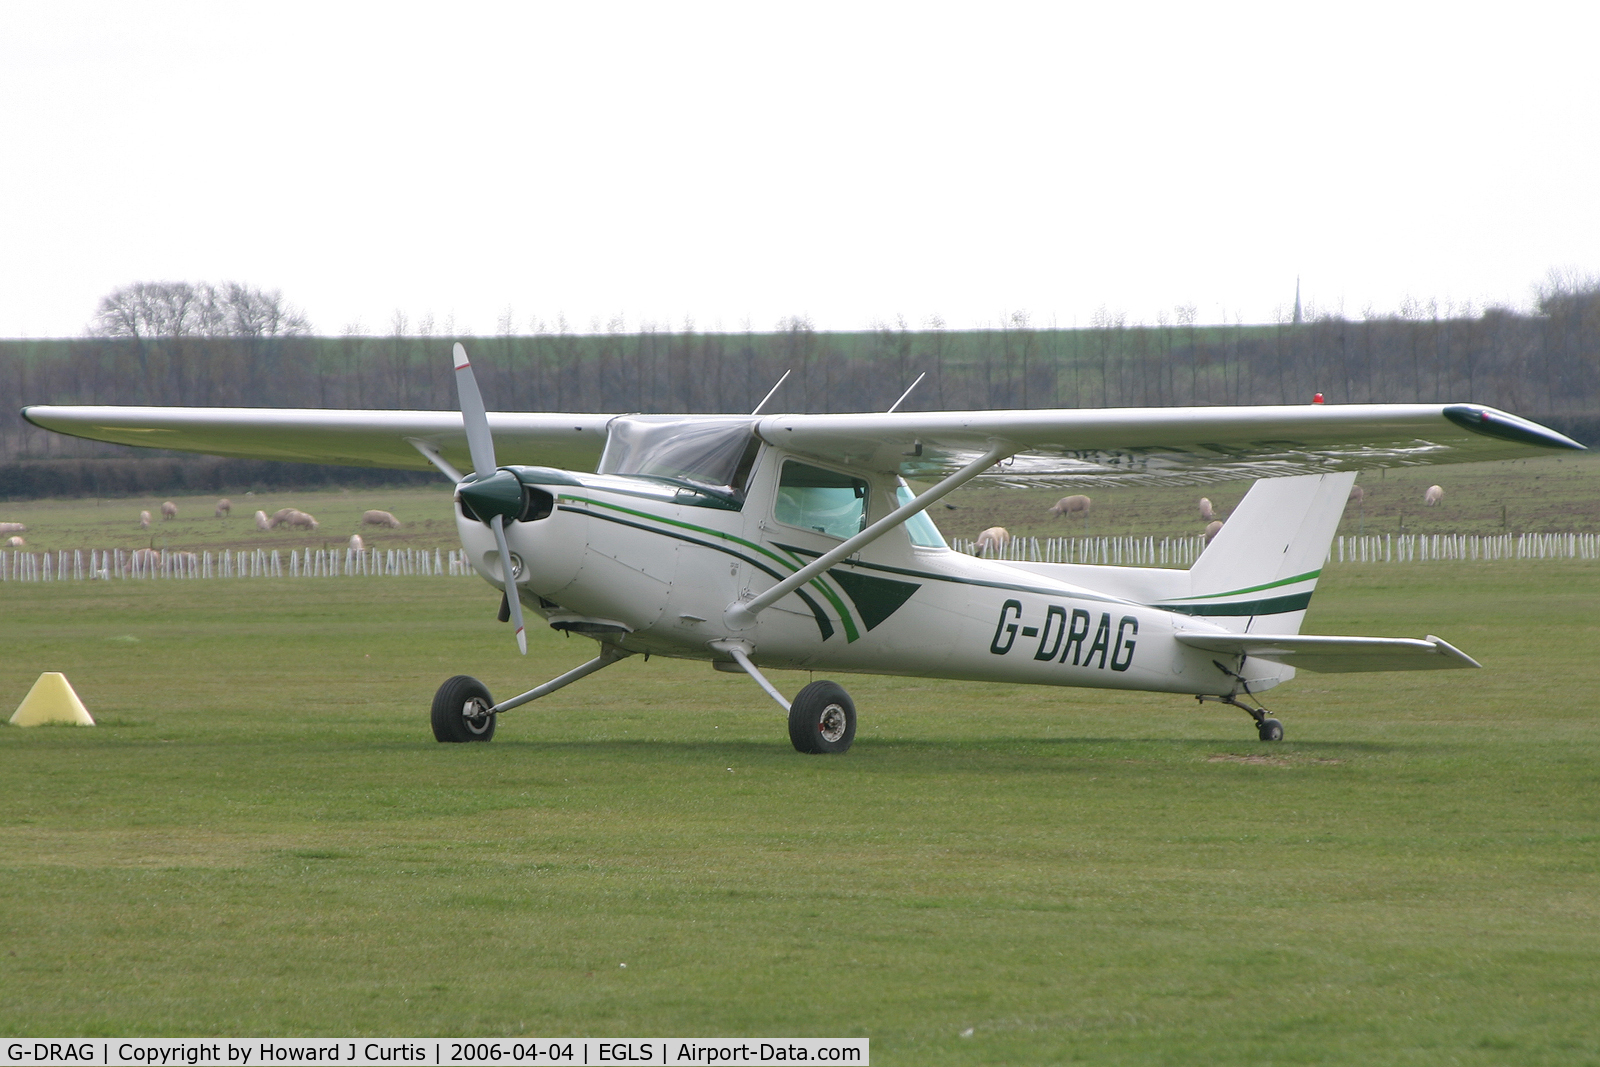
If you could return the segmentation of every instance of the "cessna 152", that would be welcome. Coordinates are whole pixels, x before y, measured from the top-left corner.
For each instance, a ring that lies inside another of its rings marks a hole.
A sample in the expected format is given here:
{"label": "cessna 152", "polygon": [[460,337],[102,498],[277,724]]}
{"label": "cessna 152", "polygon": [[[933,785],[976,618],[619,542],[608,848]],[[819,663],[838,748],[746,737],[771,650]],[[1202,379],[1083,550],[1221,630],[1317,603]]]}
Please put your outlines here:
{"label": "cessna 152", "polygon": [[[1374,405],[760,415],[717,415],[487,414],[464,349],[453,349],[462,412],[29,406],[22,413],[33,425],[96,440],[241,457],[439,470],[456,483],[455,516],[464,550],[481,577],[503,592],[501,611],[525,654],[524,613],[598,642],[598,656],[557,678],[497,704],[478,680],[457,675],[437,690],[430,716],[438,741],[488,741],[500,715],[637,653],[707,660],[717,669],[745,672],[787,712],[792,745],[805,753],[843,753],[856,733],[856,709],[834,681],[813,681],[789,702],[761,671],[767,667],[1167,692],[1230,704],[1251,714],[1264,741],[1284,734],[1256,696],[1306,670],[1334,672],[1478,667],[1445,640],[1301,635],[1300,627],[1357,471],[1367,468],[1499,459],[1583,446],[1540,425],[1479,405]],[[1258,479],[1215,539],[1188,570],[993,561],[950,550],[924,509],[978,476],[1019,487]],[[918,494],[905,479],[935,483]]]}

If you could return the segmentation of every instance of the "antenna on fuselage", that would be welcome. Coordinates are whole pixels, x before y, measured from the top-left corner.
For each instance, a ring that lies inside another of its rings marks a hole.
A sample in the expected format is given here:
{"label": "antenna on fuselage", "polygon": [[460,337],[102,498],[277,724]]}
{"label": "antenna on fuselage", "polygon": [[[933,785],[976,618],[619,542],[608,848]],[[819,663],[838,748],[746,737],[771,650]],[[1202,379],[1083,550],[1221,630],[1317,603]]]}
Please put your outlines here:
{"label": "antenna on fuselage", "polygon": [[778,381],[758,405],[752,410],[752,415],[758,414],[766,404],[778,390],[786,380],[788,376],[792,373],[792,369],[785,371]]}
{"label": "antenna on fuselage", "polygon": [[886,413],[893,413],[905,400],[923,379],[927,372],[923,372],[887,411]]}

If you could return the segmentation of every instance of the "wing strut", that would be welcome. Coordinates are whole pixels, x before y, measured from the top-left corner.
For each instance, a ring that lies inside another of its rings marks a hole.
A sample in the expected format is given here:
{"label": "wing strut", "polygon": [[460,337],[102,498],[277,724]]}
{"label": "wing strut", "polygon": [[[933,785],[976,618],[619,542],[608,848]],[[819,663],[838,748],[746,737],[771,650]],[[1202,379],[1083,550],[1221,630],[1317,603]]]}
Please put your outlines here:
{"label": "wing strut", "polygon": [[419,438],[406,436],[405,440],[454,483],[458,484],[464,480],[464,476],[444,458],[433,444]]}
{"label": "wing strut", "polygon": [[1017,451],[1017,446],[1004,442],[992,444],[989,451],[878,521],[749,601],[736,601],[725,610],[724,621],[732,630],[742,630],[754,625],[760,612],[784,596],[806,584],[840,561],[852,555],[952,491]]}

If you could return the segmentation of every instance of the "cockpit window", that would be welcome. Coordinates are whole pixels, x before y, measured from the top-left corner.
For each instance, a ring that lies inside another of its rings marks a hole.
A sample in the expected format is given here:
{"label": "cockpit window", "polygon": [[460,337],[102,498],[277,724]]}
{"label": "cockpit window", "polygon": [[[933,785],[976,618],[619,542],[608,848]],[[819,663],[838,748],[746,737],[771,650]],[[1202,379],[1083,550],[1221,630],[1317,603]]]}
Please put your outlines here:
{"label": "cockpit window", "polygon": [[812,530],[840,538],[848,538],[861,531],[865,520],[868,485],[866,481],[828,470],[793,461],[786,461],[783,466],[773,516],[780,523]]}
{"label": "cockpit window", "polygon": [[688,419],[677,416],[629,416],[613,419],[597,473],[641,476],[686,483],[741,501],[761,443],[753,431],[757,420],[744,416],[721,418],[700,417]]}

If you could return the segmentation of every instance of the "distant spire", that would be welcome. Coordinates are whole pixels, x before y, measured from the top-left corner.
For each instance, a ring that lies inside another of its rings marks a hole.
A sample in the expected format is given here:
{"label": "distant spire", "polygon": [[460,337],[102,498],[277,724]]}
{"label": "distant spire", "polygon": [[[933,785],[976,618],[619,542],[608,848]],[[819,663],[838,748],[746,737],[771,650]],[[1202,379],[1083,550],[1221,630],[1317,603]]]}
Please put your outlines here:
{"label": "distant spire", "polygon": [[1300,277],[1297,275],[1296,286],[1296,291],[1292,323],[1297,324],[1301,324],[1303,320],[1300,287]]}

